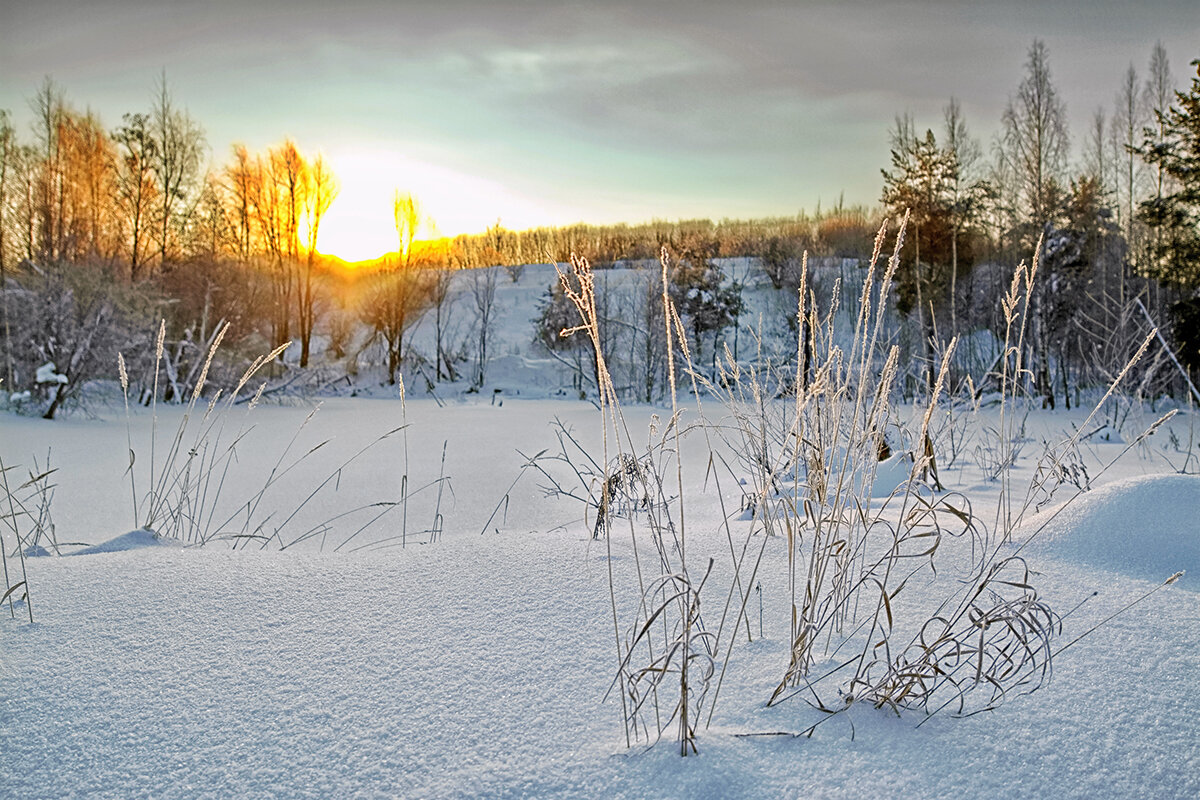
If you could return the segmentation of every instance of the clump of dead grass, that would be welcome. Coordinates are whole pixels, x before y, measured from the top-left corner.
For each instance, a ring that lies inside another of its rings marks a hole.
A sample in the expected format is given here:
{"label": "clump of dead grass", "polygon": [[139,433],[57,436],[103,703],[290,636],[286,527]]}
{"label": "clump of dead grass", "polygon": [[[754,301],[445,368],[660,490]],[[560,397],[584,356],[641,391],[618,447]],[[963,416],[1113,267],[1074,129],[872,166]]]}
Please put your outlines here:
{"label": "clump of dead grass", "polygon": [[[397,427],[385,432],[333,467],[313,488],[297,490],[293,483],[331,440],[327,438],[299,449],[321,407],[316,406],[286,441],[262,481],[247,490],[242,479],[235,478],[239,450],[247,445],[254,428],[253,415],[266,389],[265,380],[250,391],[251,382],[289,347],[286,342],[249,364],[231,392],[214,391],[206,402],[202,400],[210,367],[229,325],[218,328],[178,425],[163,448],[159,441],[157,402],[153,400],[145,494],[138,496],[136,458],[129,418],[128,385],[122,355],[117,363],[125,398],[129,458],[128,475],[133,503],[134,523],[161,538],[176,540],[193,547],[221,541],[237,549],[251,546],[287,548],[315,540],[323,549],[332,537],[335,551],[355,542],[355,548],[380,545],[380,541],[358,544],[359,536],[398,510],[402,519],[400,532],[381,544],[408,543],[408,503],[419,491],[438,489],[438,505],[431,528],[418,532],[433,540],[441,532],[441,493],[448,480],[443,473],[424,487],[413,492],[408,485],[406,419]],[[372,449],[401,433],[405,434],[404,467],[398,497],[339,510],[331,517],[298,529],[304,511],[317,499],[337,490],[346,471]],[[156,398],[162,361],[165,324],[161,324],[158,332],[153,382]],[[285,488],[299,498],[281,512],[266,497]],[[402,415],[407,416],[402,396]],[[238,499],[228,498],[236,490]]]}

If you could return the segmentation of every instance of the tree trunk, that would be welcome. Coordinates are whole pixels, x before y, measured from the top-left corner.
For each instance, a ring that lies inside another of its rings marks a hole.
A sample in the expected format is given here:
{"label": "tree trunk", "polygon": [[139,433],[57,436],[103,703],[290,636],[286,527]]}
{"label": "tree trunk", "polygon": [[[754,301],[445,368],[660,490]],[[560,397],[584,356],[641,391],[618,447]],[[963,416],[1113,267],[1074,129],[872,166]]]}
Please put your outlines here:
{"label": "tree trunk", "polygon": [[926,362],[925,377],[926,389],[928,394],[932,393],[934,380],[933,371],[933,360],[931,336],[928,330],[925,318],[922,285],[922,274],[920,264],[920,226],[916,224],[914,237],[915,253],[914,271],[917,301],[917,311],[918,331],[922,344],[921,351]]}
{"label": "tree trunk", "polygon": [[957,279],[957,247],[958,229],[957,224],[952,226],[951,239],[951,289],[950,293],[951,307],[951,329],[949,333],[950,338],[956,337],[958,333],[957,322],[957,291],[956,287]]}
{"label": "tree trunk", "polygon": [[43,419],[51,420],[53,419],[64,398],[64,391],[63,384],[58,384],[55,391],[55,395],[49,407],[43,415]]}

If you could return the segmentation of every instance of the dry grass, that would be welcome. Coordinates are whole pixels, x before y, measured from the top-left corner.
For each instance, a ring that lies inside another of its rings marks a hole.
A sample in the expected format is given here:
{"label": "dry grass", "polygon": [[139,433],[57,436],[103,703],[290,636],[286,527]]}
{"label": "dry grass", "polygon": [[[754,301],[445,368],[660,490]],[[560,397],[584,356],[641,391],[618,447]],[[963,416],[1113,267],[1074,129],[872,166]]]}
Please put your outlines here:
{"label": "dry grass", "polygon": [[[669,384],[672,392],[671,416],[661,428],[653,426],[645,446],[639,447],[626,424],[603,352],[593,275],[587,260],[572,258],[570,274],[560,273],[563,290],[579,312],[580,325],[562,331],[562,335],[584,334],[595,358],[601,416],[601,459],[585,456],[586,466],[573,469],[596,513],[593,535],[605,541],[617,670],[614,685],[620,695],[627,742],[659,739],[672,728],[682,756],[695,752],[696,731],[708,696],[709,681],[714,674],[715,636],[706,630],[700,606],[705,579],[697,581],[689,574],[682,465],[679,457],[681,413],[676,388],[678,375],[677,348],[690,369],[687,338],[668,291],[669,260],[665,251],[660,255]],[[643,515],[626,515],[634,575],[629,576],[639,595],[633,611],[622,614],[617,596],[618,586],[613,549],[619,507],[642,509]],[[580,449],[570,436],[560,438],[565,462],[576,463],[567,452],[567,442]]]}
{"label": "dry grass", "polygon": [[[297,446],[319,411],[319,406],[310,412],[281,449],[262,483],[231,501],[228,496],[234,491],[233,467],[253,428],[252,417],[267,384],[262,383],[247,397],[242,394],[258,374],[284,352],[286,344],[252,362],[229,394],[216,391],[200,409],[210,366],[228,327],[218,329],[181,419],[165,449],[159,447],[157,405],[153,404],[146,494],[140,498],[137,489],[136,455],[128,415],[128,381],[121,380],[125,395],[129,460],[128,474],[133,502],[134,522],[159,537],[173,539],[195,547],[222,540],[235,548],[275,546],[284,549],[318,539],[323,549],[331,535],[339,550],[397,510],[402,511],[401,544],[407,542],[407,511],[410,498],[418,493],[409,490],[406,466],[398,499],[361,505],[339,511],[334,516],[298,531],[292,529],[303,511],[323,492],[335,491],[344,472],[371,449],[407,429],[407,422],[377,437],[336,466],[283,513],[268,509],[267,495],[293,482],[303,466],[312,459],[331,441],[327,438],[297,453]],[[157,395],[165,327],[160,325],[153,382]],[[427,532],[432,539],[440,529],[440,501],[433,525]],[[443,475],[425,488],[441,490],[448,479]],[[123,375],[123,355],[117,363]]]}
{"label": "dry grass", "polygon": [[[30,623],[34,622],[33,609],[26,560],[27,556],[53,553],[57,556],[68,543],[59,543],[50,511],[56,486],[50,480],[58,469],[51,466],[51,455],[48,450],[44,465],[39,465],[36,458],[26,480],[15,486],[10,482],[10,473],[15,473],[17,466],[5,464],[0,457],[0,489],[3,493],[0,511],[0,564],[3,568],[4,590],[0,597],[0,604],[8,603],[11,618],[15,618],[15,603],[25,603]],[[6,538],[13,542],[12,555],[20,569],[20,581],[14,581],[15,575],[10,575],[8,547],[5,543]]]}
{"label": "dry grass", "polygon": [[[904,235],[902,222],[892,256],[877,286],[873,284],[883,228],[864,285],[852,344],[847,352],[833,344],[833,308],[820,319],[800,296],[800,364],[805,363],[804,331],[812,331],[813,377],[796,372],[793,401],[787,414],[767,398],[767,387],[782,382],[740,370],[731,358],[719,384],[707,388],[723,399],[729,421],[715,428],[753,484],[751,533],[786,535],[789,590],[790,660],[768,704],[798,696],[831,715],[862,701],[881,708],[967,715],[994,708],[1010,696],[1035,690],[1049,678],[1062,618],[1040,598],[1019,548],[1007,544],[1026,512],[1064,485],[1076,487],[1068,503],[1088,489],[1094,477],[1083,468],[1077,452],[1080,434],[1133,364],[1126,365],[1079,431],[1045,453],[1021,497],[1012,474],[1021,446],[1025,320],[1037,264],[1018,268],[1003,303],[1009,331],[996,379],[1002,388],[995,477],[1001,484],[1001,501],[992,534],[973,510],[968,497],[940,489],[930,434],[955,344],[948,344],[928,405],[912,432],[909,478],[883,497],[874,496],[873,480],[888,421],[888,403],[895,374],[895,348],[887,349],[879,333],[881,315]],[[967,538],[971,544],[970,572],[950,587],[932,609],[898,601],[914,579],[933,580],[939,549],[951,538]],[[1169,418],[1168,414],[1143,433],[1139,442]],[[758,561],[744,582],[758,581]],[[1133,360],[1145,352],[1149,336]]]}
{"label": "dry grass", "polygon": [[[1079,432],[1046,451],[1022,497],[1013,474],[1022,450],[1029,370],[1023,365],[1027,320],[1039,259],[1018,268],[1002,302],[1006,317],[1005,347],[992,378],[1000,388],[999,422],[979,456],[1000,486],[1001,501],[990,531],[966,496],[942,488],[935,455],[949,434],[953,462],[964,449],[970,410],[956,420],[942,416],[955,341],[942,348],[940,368],[922,413],[907,426],[898,422],[890,401],[896,390],[899,350],[892,344],[884,321],[905,235],[902,220],[889,257],[881,261],[888,225],[880,228],[857,302],[850,344],[840,346],[835,324],[842,287],[834,286],[831,306],[820,315],[803,269],[797,307],[797,350],[792,373],[740,363],[727,351],[713,380],[692,368],[680,319],[665,291],[669,258],[662,254],[671,417],[638,449],[624,421],[601,351],[590,269],[578,258],[562,282],[583,323],[562,333],[589,336],[601,379],[602,453],[593,457],[560,422],[558,453],[527,459],[548,480],[544,490],[584,501],[593,535],[606,541],[618,687],[628,741],[658,740],[674,725],[681,754],[695,752],[696,724],[703,712],[710,723],[739,630],[750,638],[747,586],[761,586],[767,542],[782,538],[786,549],[788,660],[767,705],[799,698],[831,716],[859,702],[893,710],[968,715],[995,708],[1007,698],[1036,690],[1049,679],[1063,618],[1040,597],[1020,549],[1006,543],[1027,511],[1066,486],[1084,492],[1094,479],[1078,457]],[[679,448],[682,415],[675,387],[689,381],[710,455],[706,475],[724,506],[721,477],[743,485],[741,510],[749,524],[738,542],[725,515],[732,575],[716,632],[706,627],[700,609],[713,562],[698,582],[687,571],[686,503]],[[965,571],[922,604],[905,592],[914,582],[934,583],[943,546],[954,539],[970,544]],[[627,520],[634,574],[631,581],[617,578],[613,550],[617,520]],[[725,414],[716,423],[702,413],[701,397],[717,399]],[[574,477],[570,487],[555,478],[544,462],[565,463]],[[877,487],[882,453],[889,476],[901,471],[903,479]],[[636,603],[618,597],[619,586],[636,586]],[[648,540],[654,559],[642,556]]]}

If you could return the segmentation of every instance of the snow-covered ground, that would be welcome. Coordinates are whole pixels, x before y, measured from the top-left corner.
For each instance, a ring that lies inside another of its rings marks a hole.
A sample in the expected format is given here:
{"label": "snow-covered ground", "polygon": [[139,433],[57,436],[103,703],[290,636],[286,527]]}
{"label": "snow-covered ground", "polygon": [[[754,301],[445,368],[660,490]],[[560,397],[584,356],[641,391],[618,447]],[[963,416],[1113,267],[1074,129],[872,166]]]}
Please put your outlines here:
{"label": "snow-covered ground", "polygon": [[[760,575],[764,589],[763,638],[738,642],[712,725],[699,735],[699,758],[680,759],[673,746],[626,749],[618,702],[602,701],[615,672],[604,546],[591,540],[577,504],[541,496],[533,476],[518,477],[522,456],[557,445],[548,421],[557,415],[588,442],[597,439],[597,413],[589,404],[510,400],[504,404],[409,402],[411,474],[437,477],[443,440],[454,495],[444,500],[445,535],[435,543],[334,553],[335,537],[292,551],[150,546],[86,555],[27,559],[36,624],[5,616],[0,625],[0,782],[6,796],[733,796],[961,796],[1196,797],[1200,789],[1200,600],[1193,575],[1156,593],[1061,654],[1049,686],[973,718],[902,716],[862,707],[822,725],[813,738],[745,737],[737,734],[801,730],[811,713],[800,702],[764,707],[788,657],[784,543],[769,542]],[[1198,567],[1200,477],[1174,474],[1150,446],[1105,476],[1122,479],[1085,494],[1047,527],[1044,551],[1030,554],[1042,595],[1063,612],[1097,592],[1063,624],[1065,643],[1165,579],[1167,569]],[[123,481],[125,422],[116,414],[93,420],[2,419],[5,464],[52,454],[57,540],[98,544],[132,528],[128,486]],[[329,401],[309,426],[322,437],[335,436],[323,466],[310,463],[285,496],[296,497],[401,415],[398,400]],[[352,491],[394,499],[403,442],[390,440],[346,470],[326,512]],[[238,466],[266,470],[307,409],[270,407],[254,410],[258,421]],[[703,494],[703,463],[688,461],[687,490],[697,494],[688,561],[728,557],[717,508]],[[944,470],[943,480],[985,502],[997,492],[968,467]],[[1048,430],[1070,423],[1066,415],[1045,414],[1035,421]],[[135,451],[148,434],[148,414],[135,418]],[[370,537],[393,536],[399,524],[393,516]],[[408,526],[415,532],[427,524],[414,506]],[[511,502],[480,532],[507,494]]]}
{"label": "snow-covered ground", "polygon": [[[1023,550],[1040,597],[1066,617],[1056,647],[1066,645],[1183,569],[1189,571],[1059,653],[1048,685],[977,716],[902,714],[858,704],[820,724],[811,738],[767,734],[802,732],[822,716],[798,699],[766,707],[790,660],[786,537],[748,537],[764,553],[755,594],[733,648],[711,724],[699,726],[697,757],[680,758],[674,742],[627,747],[619,700],[607,694],[617,672],[609,578],[613,566],[621,609],[637,601],[626,584],[635,558],[627,535],[596,542],[580,502],[544,493],[545,479],[521,466],[539,451],[558,452],[557,420],[593,454],[601,452],[600,414],[590,403],[548,398],[501,365],[502,402],[486,393],[400,400],[381,387],[373,398],[330,398],[306,424],[311,405],[236,407],[224,419],[223,443],[244,429],[212,518],[232,517],[257,497],[250,529],[276,538],[186,546],[137,533],[127,466],[131,435],[137,496],[149,486],[151,428],[157,423],[157,464],[183,409],[137,410],[128,435],[122,408],[52,421],[0,415],[0,454],[14,484],[51,464],[53,534],[65,555],[26,558],[35,623],[22,603],[0,614],[0,797],[530,797],[1199,797],[1200,793],[1200,493],[1195,436],[1200,420],[1187,409],[1100,474],[1155,415],[1146,409],[1127,416],[1120,434],[1088,437],[1070,477],[1092,488],[1055,513],[1077,490],[1069,481],[1019,528],[1010,549],[1037,531]],[[752,528],[739,512],[740,486],[707,480],[708,446],[698,429],[682,443],[689,568],[697,576],[715,559],[701,605],[712,625],[731,587],[730,545],[721,522],[728,515],[739,547]],[[977,515],[991,526],[1002,485],[984,476],[993,409],[965,414],[955,461],[941,453],[943,484],[969,497]],[[1022,498],[1043,448],[1081,425],[1087,411],[1031,412],[1011,484]],[[948,543],[937,574],[915,578],[895,612],[933,603],[962,576],[970,544]],[[540,280],[526,277],[524,307],[509,307],[497,359],[516,357]],[[626,412],[636,439],[663,409],[631,407]],[[263,493],[267,477],[327,440]],[[369,505],[399,500],[404,488],[417,493],[406,507]],[[704,414],[718,422],[724,413],[709,399]],[[408,427],[355,455],[401,424]]]}

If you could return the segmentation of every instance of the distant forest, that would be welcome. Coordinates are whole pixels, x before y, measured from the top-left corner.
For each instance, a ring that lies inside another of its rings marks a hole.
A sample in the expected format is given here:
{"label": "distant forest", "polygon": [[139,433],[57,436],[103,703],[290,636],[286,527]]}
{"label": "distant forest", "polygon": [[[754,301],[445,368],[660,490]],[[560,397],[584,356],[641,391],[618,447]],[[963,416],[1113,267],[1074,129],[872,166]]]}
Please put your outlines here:
{"label": "distant forest", "polygon": [[[712,298],[734,287],[723,259],[748,258],[780,292],[800,289],[804,257],[867,260],[883,222],[907,224],[890,305],[910,334],[912,358],[931,369],[944,342],[980,329],[1003,333],[1002,301],[1019,263],[1036,264],[1025,300],[1031,325],[1024,347],[1031,392],[1050,404],[1071,403],[1073,393],[1108,381],[1136,352],[1153,324],[1161,328],[1163,356],[1139,367],[1146,390],[1185,395],[1200,373],[1200,59],[1186,87],[1178,85],[1162,46],[1154,47],[1144,76],[1132,64],[1114,93],[1113,107],[1096,109],[1088,130],[1071,135],[1044,43],[1034,40],[993,142],[973,137],[958,100],[949,99],[936,126],[900,114],[890,130],[891,162],[882,166],[879,205],[836,207],[772,219],[662,221],[510,231],[497,225],[484,233],[430,242],[415,240],[420,199],[397,193],[394,206],[398,250],[375,263],[350,267],[315,251],[321,220],[338,193],[337,179],[321,156],[304,154],[289,140],[258,154],[236,145],[224,163],[209,168],[204,129],[171,94],[164,75],[145,110],[126,114],[110,129],[92,111],[77,111],[50,77],[29,100],[35,121],[26,136],[13,129],[11,112],[0,110],[0,271],[4,396],[50,417],[95,377],[115,378],[118,351],[143,393],[158,358],[171,375],[158,389],[166,401],[184,399],[203,371],[213,342],[224,339],[210,381],[233,384],[249,359],[292,341],[296,346],[278,359],[276,375],[337,361],[356,328],[370,331],[393,379],[407,357],[403,331],[422,313],[444,302],[450,273],[499,264],[519,272],[520,265],[585,257],[596,267],[655,263],[664,252],[681,299],[701,280]],[[530,337],[553,350],[545,332],[558,323],[555,288],[547,287],[546,309]],[[460,378],[440,344],[425,356],[438,381]],[[473,356],[485,365],[487,314],[480,300],[481,352]],[[712,324],[736,325],[736,308],[729,307]]]}

